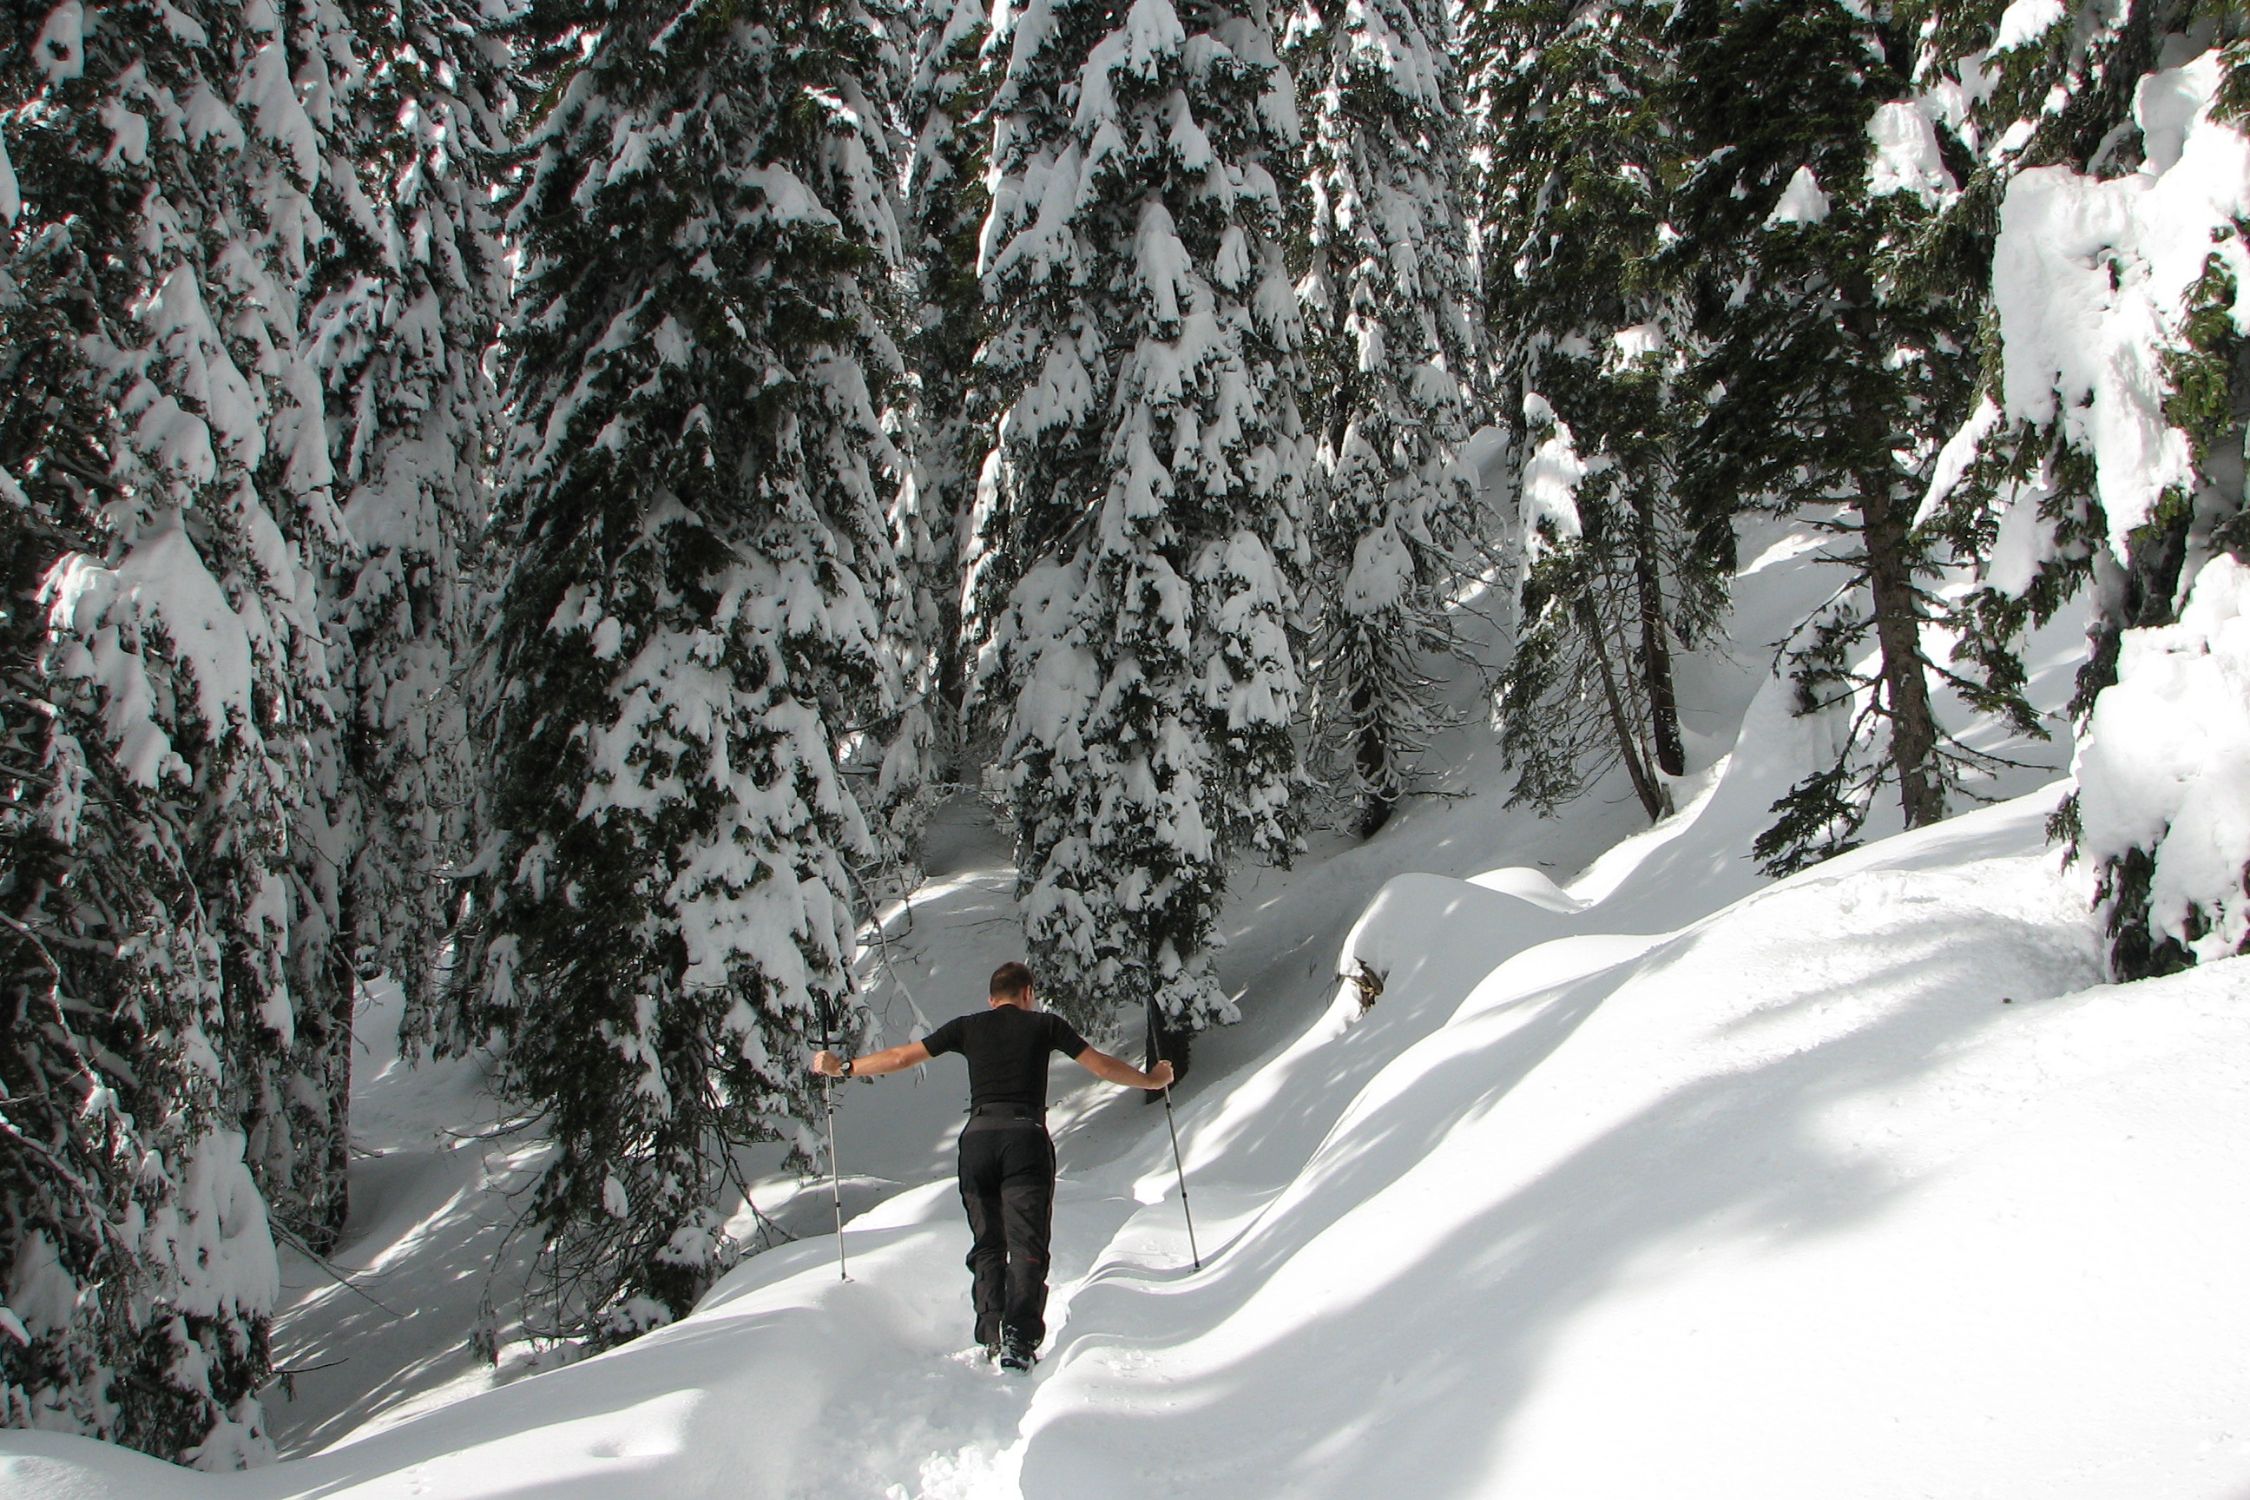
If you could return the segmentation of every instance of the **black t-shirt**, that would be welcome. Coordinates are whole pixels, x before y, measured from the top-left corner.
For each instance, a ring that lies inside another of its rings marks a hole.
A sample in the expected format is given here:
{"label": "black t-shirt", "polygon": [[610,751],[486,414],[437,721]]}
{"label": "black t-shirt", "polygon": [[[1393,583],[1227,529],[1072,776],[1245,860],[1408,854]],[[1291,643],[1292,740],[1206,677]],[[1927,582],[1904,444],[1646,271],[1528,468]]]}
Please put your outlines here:
{"label": "black t-shirt", "polygon": [[1047,1056],[1051,1051],[1075,1059],[1088,1045],[1066,1021],[1051,1012],[1025,1010],[1009,1004],[946,1021],[922,1040],[932,1057],[956,1051],[964,1055],[969,1066],[972,1110],[988,1104],[1021,1104],[1043,1113],[1047,1099]]}

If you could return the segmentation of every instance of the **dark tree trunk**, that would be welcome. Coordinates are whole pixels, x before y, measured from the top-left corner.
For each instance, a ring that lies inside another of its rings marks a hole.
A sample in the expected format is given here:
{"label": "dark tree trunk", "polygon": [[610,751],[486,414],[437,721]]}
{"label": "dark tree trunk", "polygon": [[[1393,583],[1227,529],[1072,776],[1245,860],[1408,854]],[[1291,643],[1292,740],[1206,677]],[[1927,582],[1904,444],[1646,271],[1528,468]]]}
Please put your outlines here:
{"label": "dark tree trunk", "polygon": [[1937,763],[1937,733],[1921,643],[1922,610],[1913,577],[1908,515],[1892,492],[1886,475],[1861,473],[1859,505],[1880,657],[1879,672],[1891,726],[1891,760],[1899,781],[1906,828],[1919,828],[1941,820],[1945,813],[1944,790]]}
{"label": "dark tree trunk", "polygon": [[[938,603],[939,639],[936,644],[935,701],[930,715],[938,741],[932,767],[941,780],[952,783],[973,779],[964,772],[965,745],[970,735],[966,710],[969,695],[970,653],[964,642],[961,597],[958,589],[942,591]],[[959,534],[962,528],[957,525],[949,554],[957,563],[962,554]]]}
{"label": "dark tree trunk", "polygon": [[1362,839],[1371,837],[1387,824],[1396,806],[1396,783],[1392,772],[1390,748],[1380,729],[1368,718],[1373,696],[1370,687],[1363,682],[1354,689],[1351,706],[1354,718],[1359,724],[1355,752],[1356,767],[1364,790],[1357,820],[1357,832]]}
{"label": "dark tree trunk", "polygon": [[1641,674],[1649,708],[1654,757],[1658,769],[1668,776],[1682,776],[1685,771],[1684,745],[1681,737],[1663,604],[1654,497],[1644,489],[1636,495],[1634,552],[1641,641]]}
{"label": "dark tree trunk", "polygon": [[1669,800],[1649,770],[1636,729],[1626,708],[1604,629],[1587,593],[1581,593],[1573,611],[1597,664],[1613,733],[1636,794],[1652,824],[1669,812]]}

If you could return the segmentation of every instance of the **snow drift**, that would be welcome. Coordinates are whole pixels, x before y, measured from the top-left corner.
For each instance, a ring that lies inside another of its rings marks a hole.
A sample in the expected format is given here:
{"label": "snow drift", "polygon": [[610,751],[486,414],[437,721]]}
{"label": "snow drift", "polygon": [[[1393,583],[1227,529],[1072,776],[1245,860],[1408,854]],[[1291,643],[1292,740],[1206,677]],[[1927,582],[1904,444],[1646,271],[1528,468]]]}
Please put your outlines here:
{"label": "snow drift", "polygon": [[[942,1166],[851,1219],[849,1283],[820,1236],[768,1253],[737,1270],[692,1318],[604,1357],[534,1377],[264,1471],[223,1478],[186,1474],[75,1439],[15,1433],[0,1441],[0,1491],[12,1496],[572,1495],[951,1496],[1773,1495],[2234,1496],[2250,1478],[2250,1441],[2237,1422],[2250,1388],[2234,1337],[2250,1320],[2235,1128],[2250,1101],[2249,972],[2236,960],[2126,990],[2102,985],[2082,889],[2043,842],[2053,789],[1868,848],[1663,931],[1637,920],[1688,899],[1674,886],[1587,903],[1529,871],[1470,881],[1414,875],[1386,884],[1335,956],[1385,974],[1371,1007],[1356,984],[1306,979],[1293,999],[1331,998],[1309,1025],[1181,1100],[1180,1127],[1206,1266],[1192,1270],[1162,1124],[1113,1100],[1068,1102],[1050,1356],[1031,1382],[1007,1382],[964,1360],[963,1226]],[[942,1133],[952,1091],[945,1080],[854,1100],[846,1121],[872,1144],[880,1098]]]}

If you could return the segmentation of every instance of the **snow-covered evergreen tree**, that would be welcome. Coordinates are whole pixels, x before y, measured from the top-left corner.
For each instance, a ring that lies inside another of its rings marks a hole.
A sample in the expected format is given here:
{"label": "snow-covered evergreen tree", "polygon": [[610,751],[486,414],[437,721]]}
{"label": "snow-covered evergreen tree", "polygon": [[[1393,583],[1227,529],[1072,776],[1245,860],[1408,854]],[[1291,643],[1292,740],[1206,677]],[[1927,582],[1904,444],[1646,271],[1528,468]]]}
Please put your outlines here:
{"label": "snow-covered evergreen tree", "polygon": [[[1669,350],[1659,347],[1588,362],[1599,372],[1599,415],[1614,420],[1636,407],[1651,419],[1651,426],[1596,431],[1590,455],[1580,453],[1578,434],[1538,388],[1525,392],[1524,458],[1517,481],[1521,508],[1519,629],[1494,702],[1504,751],[1517,774],[1512,800],[1552,811],[1577,796],[1612,768],[1622,765],[1645,813],[1654,820],[1673,810],[1666,777],[1685,769],[1670,667],[1675,644],[1695,641],[1723,605],[1725,536],[1686,527],[1663,482],[1671,454],[1662,445],[1680,411]],[[1549,369],[1543,385],[1565,393],[1567,377]]]}
{"label": "snow-covered evergreen tree", "polygon": [[287,1120],[286,1132],[267,1126],[266,1166],[276,1220],[286,1233],[318,1251],[332,1246],[345,1221],[354,970],[343,927],[344,873],[361,836],[357,800],[345,774],[343,693],[350,663],[330,634],[329,582],[354,550],[338,509],[321,375],[308,328],[308,308],[333,267],[336,226],[360,210],[352,137],[341,116],[362,75],[361,47],[339,0],[301,0],[284,6],[261,1],[240,7],[244,35],[232,76],[251,136],[235,170],[241,240],[266,269],[258,291],[255,368],[264,377],[267,444],[257,483],[293,553],[294,574],[286,580],[292,628],[286,639],[296,747],[288,773],[290,812],[283,838],[288,871],[289,921],[270,935],[284,941],[284,976],[291,1013],[280,1073],[260,1075],[268,1120]]}
{"label": "snow-covered evergreen tree", "polygon": [[1483,184],[1497,383],[1520,408],[1521,625],[1497,703],[1505,748],[1518,773],[1516,798],[1552,810],[1620,762],[1652,819],[1670,807],[1664,779],[1686,769],[1671,662],[1676,648],[1696,643],[1722,609],[1731,554],[1731,503],[1714,514],[1690,514],[1676,485],[1677,457],[1701,411],[1683,375],[1700,351],[1671,219],[1685,162],[1676,116],[1680,79],[1666,4],[1546,4],[1477,8],[1469,32],[1482,83],[1480,115],[1491,122]]}
{"label": "snow-covered evergreen tree", "polygon": [[1939,724],[1933,679],[1975,697],[1984,684],[1934,658],[1927,641],[1934,539],[1915,523],[1940,451],[1973,400],[1982,254],[1974,225],[1944,214],[1967,172],[1959,90],[1916,88],[1917,44],[1905,6],[1846,3],[1690,3],[1680,6],[1684,118],[1694,163],[1682,190],[1679,249],[1698,266],[1698,322],[1710,345],[1691,376],[1707,400],[1682,459],[1681,492],[1700,513],[1748,502],[1830,515],[1836,555],[1851,571],[1834,604],[1802,629],[1788,651],[1804,711],[1829,725],[1826,761],[1775,805],[1781,819],[1757,841],[1757,854],[1773,869],[1788,869],[1853,846],[1881,784],[1895,784],[1908,828],[1943,817],[1949,791],[1983,765]]}
{"label": "snow-covered evergreen tree", "polygon": [[516,421],[499,515],[510,569],[495,630],[490,839],[474,889],[475,953],[462,972],[473,1023],[501,1037],[507,1085],[538,1114],[555,1150],[533,1200],[556,1284],[555,1326],[612,1341],[681,1314],[730,1262],[736,1146],[775,1136],[810,1145],[805,1045],[847,1003],[854,865],[872,856],[870,833],[838,769],[844,741],[890,712],[879,631],[900,584],[885,511],[903,464],[884,431],[881,406],[900,369],[884,303],[900,253],[884,127],[891,105],[890,17],[867,3],[767,12],[715,2],[620,8],[533,4],[523,30],[547,90],[508,212],[527,256],[508,354]]}
{"label": "snow-covered evergreen tree", "polygon": [[964,775],[967,660],[962,629],[961,549],[979,470],[990,445],[990,415],[974,367],[987,325],[977,267],[977,243],[990,202],[984,176],[990,137],[983,110],[992,88],[988,8],[979,0],[922,0],[915,17],[914,66],[902,99],[907,138],[905,209],[916,295],[915,324],[904,348],[913,379],[913,478],[895,528],[914,603],[902,676],[911,718],[880,800],[885,807],[912,807],[917,797],[907,780],[954,782]]}
{"label": "snow-covered evergreen tree", "polygon": [[[0,1125],[0,1426],[64,1430],[207,1466],[238,1466],[267,1452],[256,1390],[266,1374],[266,1321],[278,1288],[270,1231],[231,1116],[237,1098],[213,1039],[224,1029],[217,939],[200,917],[180,856],[186,832],[112,752],[104,696],[66,673],[39,594],[59,561],[92,529],[110,430],[78,353],[69,311],[81,303],[89,242],[77,226],[44,218],[59,140],[33,129],[22,142],[29,209],[0,269],[0,542],[10,565],[0,610]],[[12,127],[27,78],[0,60]],[[22,199],[0,192],[0,232],[15,228]],[[0,187],[17,187],[0,143]]]}
{"label": "snow-covered evergreen tree", "polygon": [[323,230],[311,203],[325,159],[299,86],[344,29],[322,5],[85,6],[67,2],[24,12],[0,59],[10,274],[4,436],[12,531],[11,665],[30,679],[10,694],[11,862],[11,1100],[9,1149],[20,1173],[69,1191],[10,1200],[9,1294],[26,1339],[7,1338],[9,1419],[107,1432],[154,1451],[224,1467],[263,1448],[256,1389],[266,1369],[265,1320],[277,1290],[266,1196],[286,1223],[313,1237],[341,1217],[341,1100],[334,1066],[346,1037],[330,906],[303,838],[319,816],[306,775],[329,681],[313,574],[340,543],[317,382],[300,346],[298,307]]}
{"label": "snow-covered evergreen tree", "polygon": [[1299,772],[1290,727],[1302,691],[1294,623],[1311,447],[1301,419],[1301,326],[1282,255],[1280,168],[1295,145],[1295,109],[1263,7],[1161,0],[1033,0],[996,40],[1009,59],[994,100],[993,203],[981,260],[995,322],[984,367],[1000,411],[996,448],[980,484],[977,545],[969,567],[986,696],[1005,727],[1002,776],[1014,810],[1025,926],[1043,991],[1084,1024],[1147,1006],[1186,1032],[1233,1016],[1207,958],[1230,858],[1250,852],[1283,857],[1293,845]]}
{"label": "snow-covered evergreen tree", "polygon": [[323,576],[324,608],[340,663],[335,683],[331,848],[344,947],[361,973],[387,968],[406,989],[412,1038],[429,1037],[434,959],[452,913],[443,867],[467,862],[471,772],[462,682],[480,573],[495,403],[485,355],[496,337],[507,291],[489,184],[503,133],[504,46],[473,0],[398,5],[392,0],[356,0],[351,9],[359,52],[322,94],[335,147],[324,181],[333,233],[306,320],[327,397],[330,444],[349,541]]}
{"label": "snow-covered evergreen tree", "polygon": [[2121,978],[2163,972],[2244,947],[2250,837],[2223,808],[2246,768],[2230,710],[2240,670],[2231,640],[2250,534],[2243,480],[2250,396],[2245,360],[2249,279],[2250,46],[2239,10],[2177,2],[2053,11],[1936,6],[1935,45],[1978,81],[1979,177],[1998,224],[1984,400],[1960,429],[1933,495],[1933,515],[1985,559],[1975,614],[1995,654],[2090,581],[2096,590],[2093,633],[2075,704],[2084,726],[2076,792],[2057,829],[2095,866],[2113,966]]}
{"label": "snow-covered evergreen tree", "polygon": [[1315,397],[1307,414],[1319,436],[1325,491],[1311,535],[1323,615],[1314,651],[1314,745],[1357,805],[1359,831],[1372,835],[1417,779],[1417,758],[1442,715],[1424,661],[1454,644],[1447,595],[1474,567],[1480,541],[1473,480],[1459,453],[1474,424],[1479,312],[1476,273],[1461,196],[1466,176],[1465,127],[1447,7],[1433,0],[1311,1],[1290,18],[1283,57],[1295,76],[1303,133],[1301,231],[1307,262],[1300,284]]}

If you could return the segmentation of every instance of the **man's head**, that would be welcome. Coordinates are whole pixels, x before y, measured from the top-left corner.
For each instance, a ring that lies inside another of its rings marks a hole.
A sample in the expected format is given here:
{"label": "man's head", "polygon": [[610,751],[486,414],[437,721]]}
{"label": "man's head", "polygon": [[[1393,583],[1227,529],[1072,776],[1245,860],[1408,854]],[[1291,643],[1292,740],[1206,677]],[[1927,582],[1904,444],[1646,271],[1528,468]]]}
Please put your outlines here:
{"label": "man's head", "polygon": [[991,976],[988,993],[990,1005],[1011,1005],[1030,1010],[1033,1003],[1033,976],[1028,966],[1020,962],[1012,961],[1001,965]]}

